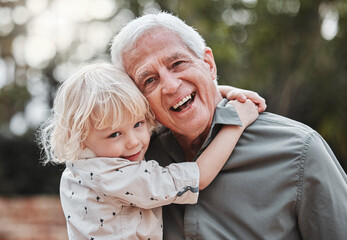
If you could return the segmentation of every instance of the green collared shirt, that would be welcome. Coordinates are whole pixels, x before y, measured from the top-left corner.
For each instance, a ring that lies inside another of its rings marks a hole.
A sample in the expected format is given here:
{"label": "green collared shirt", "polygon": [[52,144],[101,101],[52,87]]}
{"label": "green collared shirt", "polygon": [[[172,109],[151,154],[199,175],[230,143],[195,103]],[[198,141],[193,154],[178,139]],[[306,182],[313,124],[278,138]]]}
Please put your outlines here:
{"label": "green collared shirt", "polygon": [[[178,205],[174,204],[164,207],[164,240],[191,239],[290,239],[346,239],[347,233],[347,177],[328,145],[319,134],[304,124],[270,113],[262,113],[255,122],[244,131],[235,149],[221,171],[216,178],[205,190],[201,191],[197,204],[191,205]],[[156,159],[164,166],[174,162],[184,162],[184,153],[169,130],[164,128],[153,135],[147,159]],[[222,124],[239,125],[240,121],[236,112],[233,108],[225,107],[227,100],[223,99],[216,109],[211,129],[201,151],[212,141]]]}

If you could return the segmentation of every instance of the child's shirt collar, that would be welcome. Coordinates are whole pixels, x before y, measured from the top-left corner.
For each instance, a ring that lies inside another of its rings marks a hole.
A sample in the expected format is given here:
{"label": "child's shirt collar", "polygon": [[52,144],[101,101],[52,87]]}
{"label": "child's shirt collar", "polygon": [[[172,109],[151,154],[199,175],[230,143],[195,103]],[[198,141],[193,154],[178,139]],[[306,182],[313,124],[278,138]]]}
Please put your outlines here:
{"label": "child's shirt collar", "polygon": [[94,152],[89,149],[90,148],[86,148],[84,149],[83,149],[79,155],[79,157],[77,158],[82,159],[93,158],[97,157]]}

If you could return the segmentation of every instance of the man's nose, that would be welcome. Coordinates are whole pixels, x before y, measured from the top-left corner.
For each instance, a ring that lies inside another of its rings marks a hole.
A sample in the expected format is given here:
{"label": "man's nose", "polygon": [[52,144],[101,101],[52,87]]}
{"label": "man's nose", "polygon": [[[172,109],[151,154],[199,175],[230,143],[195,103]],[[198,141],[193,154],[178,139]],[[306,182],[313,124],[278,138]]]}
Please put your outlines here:
{"label": "man's nose", "polygon": [[169,71],[163,71],[160,76],[160,78],[162,86],[162,93],[165,94],[173,94],[177,92],[177,90],[181,84],[182,82],[182,80],[178,78],[177,77],[175,74]]}

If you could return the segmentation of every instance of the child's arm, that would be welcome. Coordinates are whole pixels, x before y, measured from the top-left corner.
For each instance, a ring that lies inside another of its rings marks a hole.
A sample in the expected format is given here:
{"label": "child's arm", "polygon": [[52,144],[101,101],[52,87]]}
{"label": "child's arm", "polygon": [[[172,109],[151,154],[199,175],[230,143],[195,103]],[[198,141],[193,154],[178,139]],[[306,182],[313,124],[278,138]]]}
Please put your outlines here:
{"label": "child's arm", "polygon": [[200,173],[199,189],[201,190],[207,187],[211,183],[223,166],[229,157],[240,137],[244,129],[252,123],[258,116],[258,108],[251,100],[246,100],[244,104],[237,101],[229,102],[234,106],[237,111],[240,118],[242,122],[242,127],[233,125],[224,125],[215,138],[203,152],[196,161],[198,165]]}
{"label": "child's arm", "polygon": [[250,99],[252,102],[258,106],[258,111],[259,113],[265,111],[266,107],[266,102],[264,98],[260,97],[258,93],[248,90],[246,90],[230,86],[224,85],[220,85],[219,84],[218,89],[223,97],[227,98],[229,100],[237,100],[243,103],[247,100],[245,99]]}
{"label": "child's arm", "polygon": [[[98,177],[94,174],[92,179],[87,176],[92,188],[96,186],[94,179],[99,179],[97,186],[101,196],[114,197],[115,202],[119,202],[147,209],[166,205],[171,203],[182,204],[189,204],[196,203],[198,196],[198,189],[204,189],[212,182],[229,157],[244,129],[254,121],[258,115],[257,106],[249,100],[244,103],[234,101],[227,103],[233,105],[237,112],[242,123],[242,127],[238,126],[224,126],[203,153],[199,157],[196,162],[189,162],[173,163],[163,168],[154,160],[132,162],[124,159],[103,159],[108,162],[109,168],[102,168],[98,173]],[[101,161],[97,157],[94,161]]]}

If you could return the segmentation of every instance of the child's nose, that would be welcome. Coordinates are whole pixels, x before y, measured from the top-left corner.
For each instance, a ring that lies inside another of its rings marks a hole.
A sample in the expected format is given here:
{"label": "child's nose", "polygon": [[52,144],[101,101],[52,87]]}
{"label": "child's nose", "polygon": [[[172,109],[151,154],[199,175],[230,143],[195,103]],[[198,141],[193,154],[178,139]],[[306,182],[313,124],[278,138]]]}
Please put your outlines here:
{"label": "child's nose", "polygon": [[139,143],[140,142],[136,135],[134,134],[129,134],[127,138],[127,145],[126,145],[128,149],[130,149],[136,147]]}

